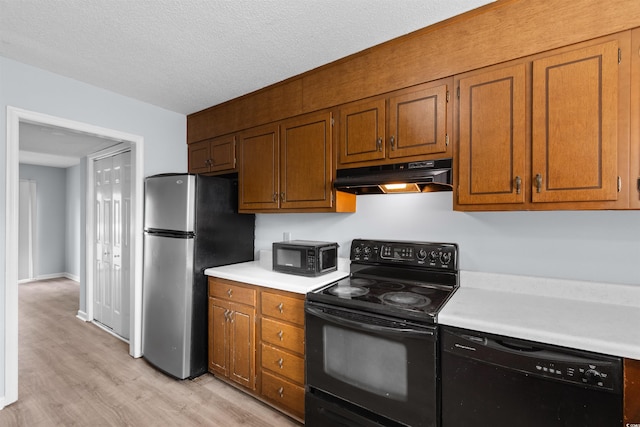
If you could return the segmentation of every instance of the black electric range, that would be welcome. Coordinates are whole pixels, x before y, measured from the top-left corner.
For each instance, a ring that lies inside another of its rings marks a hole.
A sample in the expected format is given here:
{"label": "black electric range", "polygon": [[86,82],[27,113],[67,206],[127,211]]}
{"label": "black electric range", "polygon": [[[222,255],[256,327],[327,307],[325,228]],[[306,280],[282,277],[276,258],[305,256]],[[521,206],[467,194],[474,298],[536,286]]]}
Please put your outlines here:
{"label": "black electric range", "polygon": [[435,323],[439,312],[458,286],[458,249],[455,243],[439,243],[369,240],[357,239],[352,241],[350,257],[351,263],[350,276],[307,294],[307,300],[326,303],[371,312]]}

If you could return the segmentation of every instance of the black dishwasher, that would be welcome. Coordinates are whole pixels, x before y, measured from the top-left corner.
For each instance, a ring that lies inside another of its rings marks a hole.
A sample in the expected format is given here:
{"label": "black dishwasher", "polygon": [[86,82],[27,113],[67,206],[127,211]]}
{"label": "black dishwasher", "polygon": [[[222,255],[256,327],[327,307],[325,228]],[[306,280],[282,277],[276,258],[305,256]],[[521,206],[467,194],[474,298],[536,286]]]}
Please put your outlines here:
{"label": "black dishwasher", "polygon": [[455,328],[447,327],[442,329],[441,366],[441,385],[442,427],[480,426],[503,427],[617,427],[622,425],[623,400],[622,391],[622,362],[620,358],[548,345]]}

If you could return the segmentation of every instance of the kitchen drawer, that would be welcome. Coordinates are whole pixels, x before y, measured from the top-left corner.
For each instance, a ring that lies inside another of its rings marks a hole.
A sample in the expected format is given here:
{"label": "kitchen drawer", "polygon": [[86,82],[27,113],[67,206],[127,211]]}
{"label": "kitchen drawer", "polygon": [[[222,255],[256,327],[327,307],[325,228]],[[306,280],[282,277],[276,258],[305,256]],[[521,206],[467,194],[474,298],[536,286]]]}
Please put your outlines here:
{"label": "kitchen drawer", "polygon": [[294,326],[266,318],[262,318],[261,327],[261,340],[300,354],[304,354],[304,328]]}
{"label": "kitchen drawer", "polygon": [[272,371],[291,380],[300,384],[304,384],[304,358],[292,354],[288,352],[262,343],[262,367]]}
{"label": "kitchen drawer", "polygon": [[263,291],[261,295],[261,306],[262,314],[271,317],[297,324],[301,326],[304,325],[304,300],[297,298],[269,292],[265,292]]}
{"label": "kitchen drawer", "polygon": [[279,406],[290,410],[293,414],[303,418],[304,416],[304,388],[263,371],[262,382],[262,395],[275,403]]}
{"label": "kitchen drawer", "polygon": [[231,281],[216,279],[209,279],[209,296],[225,300],[248,305],[255,307],[256,303],[256,290],[251,288],[238,285]]}

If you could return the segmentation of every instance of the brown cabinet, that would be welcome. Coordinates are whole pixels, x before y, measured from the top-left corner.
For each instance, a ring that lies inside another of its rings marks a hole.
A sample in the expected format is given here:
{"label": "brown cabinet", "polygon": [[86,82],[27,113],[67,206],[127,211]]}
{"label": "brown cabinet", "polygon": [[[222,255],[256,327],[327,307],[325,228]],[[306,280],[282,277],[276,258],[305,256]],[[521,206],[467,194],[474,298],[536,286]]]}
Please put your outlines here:
{"label": "brown cabinet", "polygon": [[631,65],[631,73],[630,92],[631,96],[630,133],[630,191],[630,207],[633,209],[640,209],[640,28],[632,30]]}
{"label": "brown cabinet", "polygon": [[624,419],[623,426],[631,426],[640,425],[640,360],[624,359]]}
{"label": "brown cabinet", "polygon": [[398,91],[384,97],[377,97],[344,105],[339,108],[338,168],[363,166],[382,163],[416,160],[432,155],[444,156],[451,155],[448,139],[449,122],[451,115],[448,111],[448,96],[451,79],[445,79]]}
{"label": "brown cabinet", "polygon": [[235,382],[251,390],[256,390],[255,327],[256,311],[255,307],[256,295],[256,290],[227,280],[210,278],[209,283],[209,368],[210,372]]}
{"label": "brown cabinet", "polygon": [[562,49],[505,65],[472,72],[454,78],[459,90],[456,109],[457,117],[457,187],[456,210],[556,209],[588,209],[625,207],[628,199],[621,187],[629,185],[627,158],[629,145],[627,136],[628,96],[623,89],[627,86],[629,65],[619,64],[619,50],[628,52],[629,32],[573,47]]}
{"label": "brown cabinet", "polygon": [[300,421],[304,419],[305,356],[304,351],[304,295],[219,278],[209,277],[209,287],[209,371],[218,377],[233,384],[240,384],[245,391]]}
{"label": "brown cabinet", "polygon": [[244,212],[276,212],[282,210],[324,212],[346,211],[351,212],[355,210],[355,196],[334,191],[332,187],[333,174],[332,159],[332,112],[321,112],[294,118],[279,123],[262,126],[242,132],[239,137],[239,211]]}
{"label": "brown cabinet", "polygon": [[236,166],[236,141],[235,136],[224,136],[209,140],[193,143],[188,146],[188,157],[189,173],[210,173],[231,172],[235,170]]}
{"label": "brown cabinet", "polygon": [[261,320],[261,395],[273,404],[300,419],[304,418],[304,386],[305,382],[304,369],[304,296],[283,291],[267,290],[262,290],[260,298]]}

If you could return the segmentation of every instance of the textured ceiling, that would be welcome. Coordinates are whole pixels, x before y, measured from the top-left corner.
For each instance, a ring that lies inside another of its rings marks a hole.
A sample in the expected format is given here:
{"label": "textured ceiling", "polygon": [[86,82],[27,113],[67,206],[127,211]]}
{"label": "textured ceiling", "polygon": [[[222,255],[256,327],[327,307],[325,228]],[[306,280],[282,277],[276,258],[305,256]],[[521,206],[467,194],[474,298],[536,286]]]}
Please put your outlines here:
{"label": "textured ceiling", "polygon": [[490,2],[491,0],[29,0],[0,0],[0,55],[183,114],[189,114],[253,91]]}

